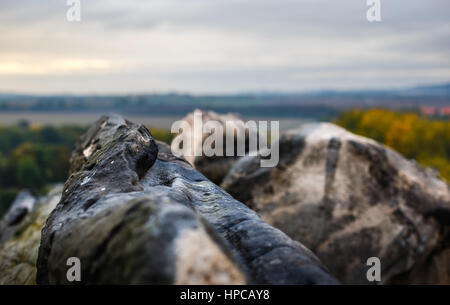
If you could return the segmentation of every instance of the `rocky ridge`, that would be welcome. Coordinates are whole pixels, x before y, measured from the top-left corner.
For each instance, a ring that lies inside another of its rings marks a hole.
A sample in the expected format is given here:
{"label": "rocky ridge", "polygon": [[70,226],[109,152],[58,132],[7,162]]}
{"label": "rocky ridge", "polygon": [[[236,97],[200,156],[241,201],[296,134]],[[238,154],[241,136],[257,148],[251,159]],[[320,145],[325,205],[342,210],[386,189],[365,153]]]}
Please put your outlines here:
{"label": "rocky ridge", "polygon": [[71,174],[64,187],[61,200],[50,215],[43,230],[37,262],[37,284],[68,284],[66,260],[71,257],[78,257],[81,262],[82,284],[106,283],[117,284],[231,284],[257,283],[262,284],[337,284],[336,280],[307,248],[266,223],[253,211],[232,197],[197,171],[185,160],[172,155],[167,145],[155,141],[145,126],[134,124],[118,116],[112,115],[100,119],[86,134],[76,147],[71,159]]}

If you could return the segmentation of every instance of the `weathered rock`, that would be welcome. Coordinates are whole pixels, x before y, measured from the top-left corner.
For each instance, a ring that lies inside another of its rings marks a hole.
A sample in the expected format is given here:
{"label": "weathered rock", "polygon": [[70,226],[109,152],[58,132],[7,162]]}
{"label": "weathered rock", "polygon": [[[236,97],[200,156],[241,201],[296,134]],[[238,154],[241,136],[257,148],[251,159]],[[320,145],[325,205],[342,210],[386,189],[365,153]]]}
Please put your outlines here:
{"label": "weathered rock", "polygon": [[423,169],[413,161],[408,161],[392,150],[371,140],[352,134],[341,128],[327,123],[313,123],[285,133],[280,138],[280,162],[276,168],[259,168],[259,157],[245,157],[238,161],[223,182],[222,187],[233,196],[255,210],[270,224],[280,229],[294,239],[300,241],[317,254],[327,267],[344,283],[363,284],[368,283],[366,276],[367,269],[366,260],[370,257],[381,258],[382,283],[449,283],[449,239],[450,197],[449,186],[430,169]]}
{"label": "weathered rock", "polygon": [[[206,111],[196,110],[193,112],[185,116],[182,120],[188,123],[191,127],[190,134],[191,132],[191,150],[189,154],[183,156],[195,169],[199,171],[214,183],[219,184],[227,174],[233,165],[239,158],[236,153],[232,156],[226,156],[226,126],[227,122],[236,129],[235,134],[236,139],[234,142],[236,151],[236,142],[243,140],[246,146],[245,153],[248,153],[248,141],[249,131],[241,124],[243,119],[236,114],[219,114],[213,111]],[[202,114],[202,121],[203,127],[207,122],[214,121],[219,122],[223,129],[223,143],[224,145],[222,155],[224,156],[212,156],[208,157],[203,152],[201,156],[194,156],[195,149],[202,152],[202,147],[205,141],[212,133],[204,132],[200,129],[194,129],[194,115],[200,113]]]}
{"label": "weathered rock", "polygon": [[[159,156],[158,159],[142,181],[146,192],[152,194],[162,192],[176,201],[182,202],[192,208],[205,218],[222,237],[226,239],[228,245],[247,271],[251,283],[268,284],[336,284],[337,282],[326,270],[317,259],[314,254],[298,242],[294,241],[278,230],[263,222],[259,216],[240,202],[236,201],[232,197],[191,167],[187,161],[168,162]],[[169,151],[167,146],[164,151]]]}
{"label": "weathered rock", "polygon": [[17,196],[7,212],[0,223],[0,244],[8,239],[17,231],[20,226],[24,224],[23,220],[33,209],[36,203],[36,198],[27,190],[22,190]]}
{"label": "weathered rock", "polygon": [[268,283],[336,283],[335,279],[327,273],[310,251],[288,237],[280,231],[267,225],[253,211],[234,199],[191,167],[187,161],[173,156],[168,146],[155,142],[147,129],[124,120],[118,116],[102,117],[87,133],[75,150],[72,156],[72,173],[65,185],[61,201],[51,214],[43,231],[37,266],[37,282],[41,284],[54,283],[66,283],[67,258],[78,257],[81,262],[82,283],[87,283],[218,284],[240,284],[249,282]]}
{"label": "weathered rock", "polygon": [[37,199],[32,196],[28,191],[24,191],[19,194],[7,213],[0,223],[0,285],[14,285],[35,284],[36,272],[36,263],[41,236],[41,231],[49,214],[60,200],[62,188],[62,184],[53,188],[47,196]]}
{"label": "weathered rock", "polygon": [[191,167],[187,161],[173,156],[166,145],[155,142],[147,129],[124,120],[118,116],[102,117],[88,132],[77,147],[72,156],[72,173],[65,185],[62,199],[50,216],[43,230],[37,266],[37,283],[68,283],[66,277],[66,260],[70,257],[78,257],[81,262],[81,283],[128,283],[237,284],[245,283],[294,284],[323,284],[336,283],[335,279],[328,274],[311,252],[276,229],[263,222],[256,213],[234,199]]}

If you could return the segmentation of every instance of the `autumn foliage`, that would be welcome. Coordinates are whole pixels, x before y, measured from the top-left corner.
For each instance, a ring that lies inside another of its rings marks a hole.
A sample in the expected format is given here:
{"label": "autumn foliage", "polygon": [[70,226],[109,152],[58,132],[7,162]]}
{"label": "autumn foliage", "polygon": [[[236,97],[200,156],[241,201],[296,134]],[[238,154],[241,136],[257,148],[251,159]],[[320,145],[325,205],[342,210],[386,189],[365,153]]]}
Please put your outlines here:
{"label": "autumn foliage", "polygon": [[440,173],[443,178],[450,182],[450,121],[429,119],[414,113],[397,112],[381,109],[373,109],[369,110],[354,110],[342,113],[336,120],[335,123],[357,134],[374,139],[396,150],[407,158],[415,159],[422,165],[436,168]]}

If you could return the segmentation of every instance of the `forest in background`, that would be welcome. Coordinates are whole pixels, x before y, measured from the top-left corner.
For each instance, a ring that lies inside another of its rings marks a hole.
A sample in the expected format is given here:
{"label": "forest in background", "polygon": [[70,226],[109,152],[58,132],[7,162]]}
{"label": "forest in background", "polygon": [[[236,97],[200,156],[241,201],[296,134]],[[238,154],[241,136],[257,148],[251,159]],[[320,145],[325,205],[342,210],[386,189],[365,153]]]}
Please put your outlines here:
{"label": "forest in background", "polygon": [[437,169],[445,180],[450,181],[450,120],[440,120],[427,118],[416,113],[402,112],[396,112],[382,109],[360,110],[356,109],[342,113],[335,121],[335,123],[356,134],[373,139],[394,149],[407,158],[414,159],[421,165]]}
{"label": "forest in background", "polygon": [[[4,213],[21,189],[29,189],[36,194],[44,194],[51,183],[64,182],[68,177],[70,155],[78,138],[86,131],[87,126],[65,125],[57,126],[33,124],[24,121],[14,125],[0,126],[0,216]],[[333,122],[357,134],[374,139],[396,150],[406,157],[417,160],[421,165],[436,168],[444,179],[450,182],[450,121],[427,118],[417,113],[386,110],[382,109],[343,111]],[[159,128],[149,127],[154,137],[169,144],[174,136],[170,131]]]}

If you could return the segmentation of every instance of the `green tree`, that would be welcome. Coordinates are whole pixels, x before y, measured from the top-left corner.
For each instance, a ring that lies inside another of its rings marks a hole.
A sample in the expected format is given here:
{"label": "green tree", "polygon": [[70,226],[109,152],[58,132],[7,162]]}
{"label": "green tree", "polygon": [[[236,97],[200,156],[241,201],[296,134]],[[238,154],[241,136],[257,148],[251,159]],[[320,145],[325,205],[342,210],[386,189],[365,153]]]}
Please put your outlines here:
{"label": "green tree", "polygon": [[23,156],[19,161],[17,165],[16,174],[16,178],[18,183],[21,187],[32,188],[38,188],[42,187],[44,182],[43,178],[42,173],[35,159],[31,156]]}

